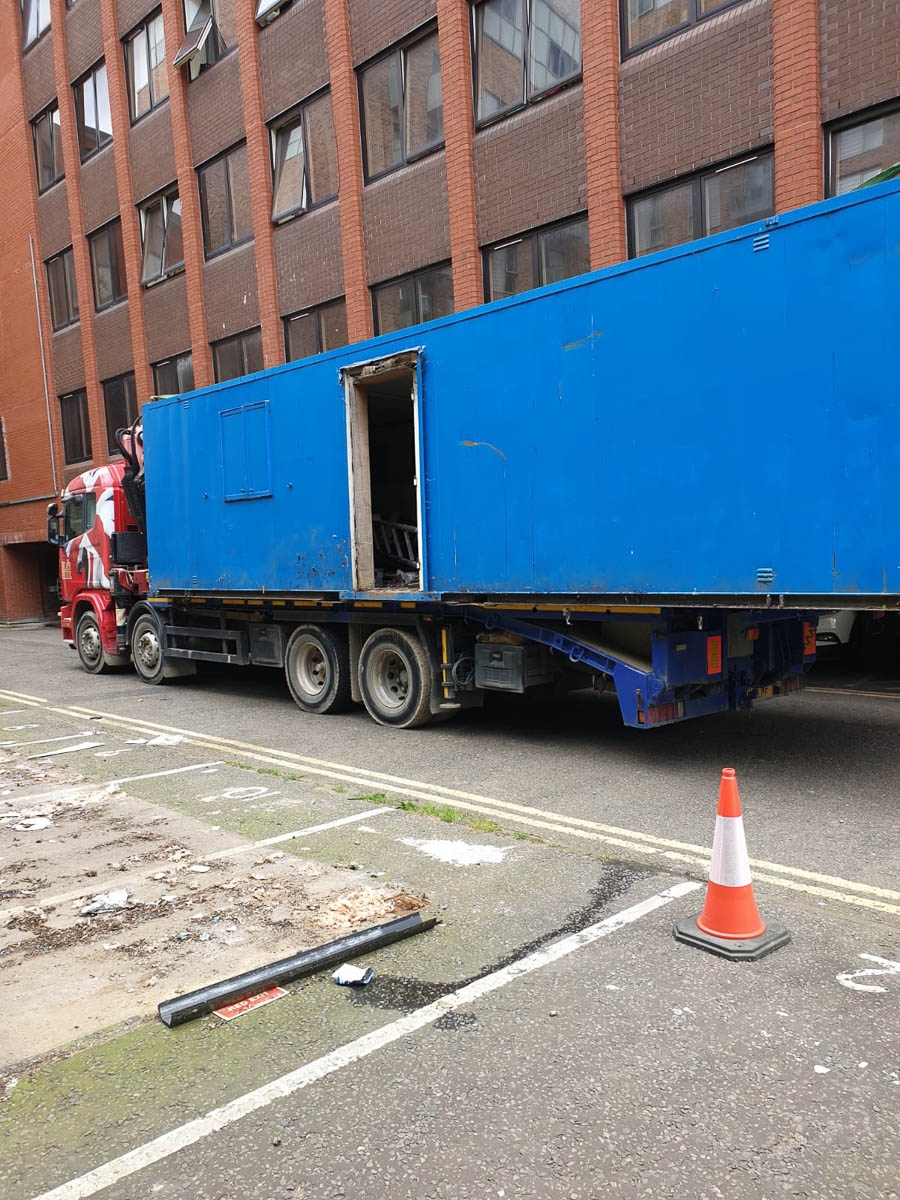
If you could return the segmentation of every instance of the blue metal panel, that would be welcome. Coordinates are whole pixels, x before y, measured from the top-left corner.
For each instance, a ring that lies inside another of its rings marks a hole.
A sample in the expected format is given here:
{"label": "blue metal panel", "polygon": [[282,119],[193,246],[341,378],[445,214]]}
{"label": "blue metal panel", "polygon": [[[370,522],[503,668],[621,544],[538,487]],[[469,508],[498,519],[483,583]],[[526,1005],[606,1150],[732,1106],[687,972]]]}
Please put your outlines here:
{"label": "blue metal panel", "polygon": [[[900,593],[900,400],[900,187],[893,182],[464,313],[176,399],[144,407],[151,578],[156,589],[330,591],[352,596],[346,420],[340,367],[420,346],[420,404],[427,594],[776,594]],[[271,496],[246,504],[224,503],[220,413],[268,400],[271,428]]]}

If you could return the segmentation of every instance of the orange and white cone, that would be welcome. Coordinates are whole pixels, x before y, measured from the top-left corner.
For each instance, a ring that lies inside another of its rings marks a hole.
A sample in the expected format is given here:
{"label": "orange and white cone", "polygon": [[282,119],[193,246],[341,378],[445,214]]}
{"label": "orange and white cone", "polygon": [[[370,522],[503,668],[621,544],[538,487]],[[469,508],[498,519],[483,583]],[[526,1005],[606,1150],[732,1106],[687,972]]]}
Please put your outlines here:
{"label": "orange and white cone", "polygon": [[759,915],[754,896],[736,776],[733,768],[724,768],[722,772],[708,887],[703,912],[697,917],[676,922],[673,931],[676,939],[728,958],[754,961],[791,940],[789,932],[780,924],[763,922]]}

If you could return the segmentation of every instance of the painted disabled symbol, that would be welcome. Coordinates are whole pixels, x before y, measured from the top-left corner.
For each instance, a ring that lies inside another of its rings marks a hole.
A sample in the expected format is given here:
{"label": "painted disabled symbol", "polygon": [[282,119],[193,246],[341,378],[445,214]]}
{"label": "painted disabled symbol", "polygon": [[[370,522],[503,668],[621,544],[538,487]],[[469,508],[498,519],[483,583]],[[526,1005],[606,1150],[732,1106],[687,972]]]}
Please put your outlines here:
{"label": "painted disabled symbol", "polygon": [[877,967],[863,968],[855,971],[839,973],[836,977],[837,981],[847,988],[866,992],[881,993],[887,992],[887,988],[879,984],[856,982],[863,977],[886,976],[895,976],[900,977],[900,963],[866,953],[860,953],[859,958],[881,965]]}

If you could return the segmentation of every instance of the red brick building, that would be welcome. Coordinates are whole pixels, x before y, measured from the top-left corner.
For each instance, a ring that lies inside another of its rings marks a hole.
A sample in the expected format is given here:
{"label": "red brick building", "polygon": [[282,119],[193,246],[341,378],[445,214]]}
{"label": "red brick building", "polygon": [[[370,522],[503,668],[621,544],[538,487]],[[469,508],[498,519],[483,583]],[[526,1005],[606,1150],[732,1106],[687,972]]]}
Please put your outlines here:
{"label": "red brick building", "polygon": [[[182,391],[611,263],[846,190],[900,159],[900,4],[895,0],[11,0],[0,7],[0,134],[6,183],[0,195],[0,620],[54,612],[55,554],[45,545],[45,505],[73,475],[110,457],[114,433],[150,394]],[[652,339],[654,314],[636,314]]]}

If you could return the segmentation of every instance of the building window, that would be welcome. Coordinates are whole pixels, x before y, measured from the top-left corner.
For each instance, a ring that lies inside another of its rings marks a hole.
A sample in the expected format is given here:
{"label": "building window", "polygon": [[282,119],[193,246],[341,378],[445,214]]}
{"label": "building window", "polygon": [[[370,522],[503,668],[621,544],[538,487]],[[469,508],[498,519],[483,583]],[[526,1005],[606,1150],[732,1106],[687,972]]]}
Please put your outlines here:
{"label": "building window", "polygon": [[121,221],[117,219],[88,236],[91,262],[95,308],[98,312],[124,298],[127,292],[122,239]]}
{"label": "building window", "polygon": [[475,56],[474,64],[476,124],[482,124],[517,108],[580,76],[582,68],[581,30],[581,0],[484,0],[473,9]]}
{"label": "building window", "polygon": [[900,162],[900,106],[895,104],[893,108],[883,109],[862,119],[857,116],[849,122],[843,121],[829,130],[828,136],[829,158],[829,195],[842,195],[870,181],[887,169]]}
{"label": "building window", "polygon": [[581,274],[590,270],[588,228],[588,221],[586,216],[529,232],[484,250],[485,294],[487,300],[492,301]]}
{"label": "building window", "polygon": [[74,85],[76,117],[80,158],[82,162],[110,142],[112,138],[112,126],[105,63],[101,62]]}
{"label": "building window", "polygon": [[225,339],[212,343],[215,376],[216,382],[222,382],[263,370],[264,366],[261,337],[261,331],[258,327]]}
{"label": "building window", "polygon": [[21,0],[23,35],[23,47],[27,48],[41,36],[50,26],[51,21],[50,6],[50,0]]}
{"label": "building window", "polygon": [[33,140],[38,188],[38,192],[43,192],[64,175],[59,109],[55,103],[32,121]]}
{"label": "building window", "polygon": [[372,288],[373,296],[376,334],[382,334],[450,314],[453,310],[453,289],[451,265],[446,263],[402,277]]}
{"label": "building window", "polygon": [[162,11],[157,11],[125,39],[125,49],[131,119],[133,123],[169,96],[165,54],[165,44]]}
{"label": "building window", "polygon": [[326,92],[307,102],[299,109],[270,129],[273,170],[273,202],[272,219],[277,220],[303,212],[333,197],[338,189],[336,150],[330,93]]}
{"label": "building window", "polygon": [[220,4],[218,13],[214,0],[183,0],[186,36],[173,61],[175,67],[187,62],[190,81],[196,79],[200,72],[217,63],[236,42],[236,28],[231,4],[226,0]]}
{"label": "building window", "polygon": [[766,152],[703,172],[627,200],[629,256],[636,257],[770,216],[774,210],[773,153]]}
{"label": "building window", "polygon": [[142,205],[140,209],[140,219],[143,253],[141,282],[147,285],[166,277],[184,266],[184,256],[181,209],[181,201],[176,191],[170,191]]}
{"label": "building window", "polygon": [[739,2],[739,0],[620,0],[620,23],[623,52],[630,52],[665,38],[714,14]]}
{"label": "building window", "polygon": [[362,117],[366,177],[370,180],[443,145],[444,133],[438,35],[432,30],[426,36],[401,44],[359,71],[360,108]]}
{"label": "building window", "polygon": [[115,435],[117,430],[130,428],[136,419],[138,411],[134,373],[129,373],[102,383],[104,401],[108,449],[110,454],[120,453]]}
{"label": "building window", "polygon": [[70,247],[46,262],[52,329],[58,330],[77,321],[79,317],[79,308],[72,248]]}
{"label": "building window", "polygon": [[72,464],[89,460],[92,456],[91,438],[86,391],[82,389],[59,397],[65,463]]}
{"label": "building window", "polygon": [[209,258],[253,237],[249,180],[246,144],[243,143],[198,170],[205,255]]}
{"label": "building window", "polygon": [[6,450],[4,421],[0,416],[0,481],[5,481],[9,479],[8,460]]}
{"label": "building window", "polygon": [[192,352],[188,351],[153,364],[154,392],[156,396],[173,395],[179,395],[194,389],[194,379],[192,357]]}
{"label": "building window", "polygon": [[348,340],[345,300],[341,299],[294,314],[284,319],[286,360],[293,361],[346,345]]}

